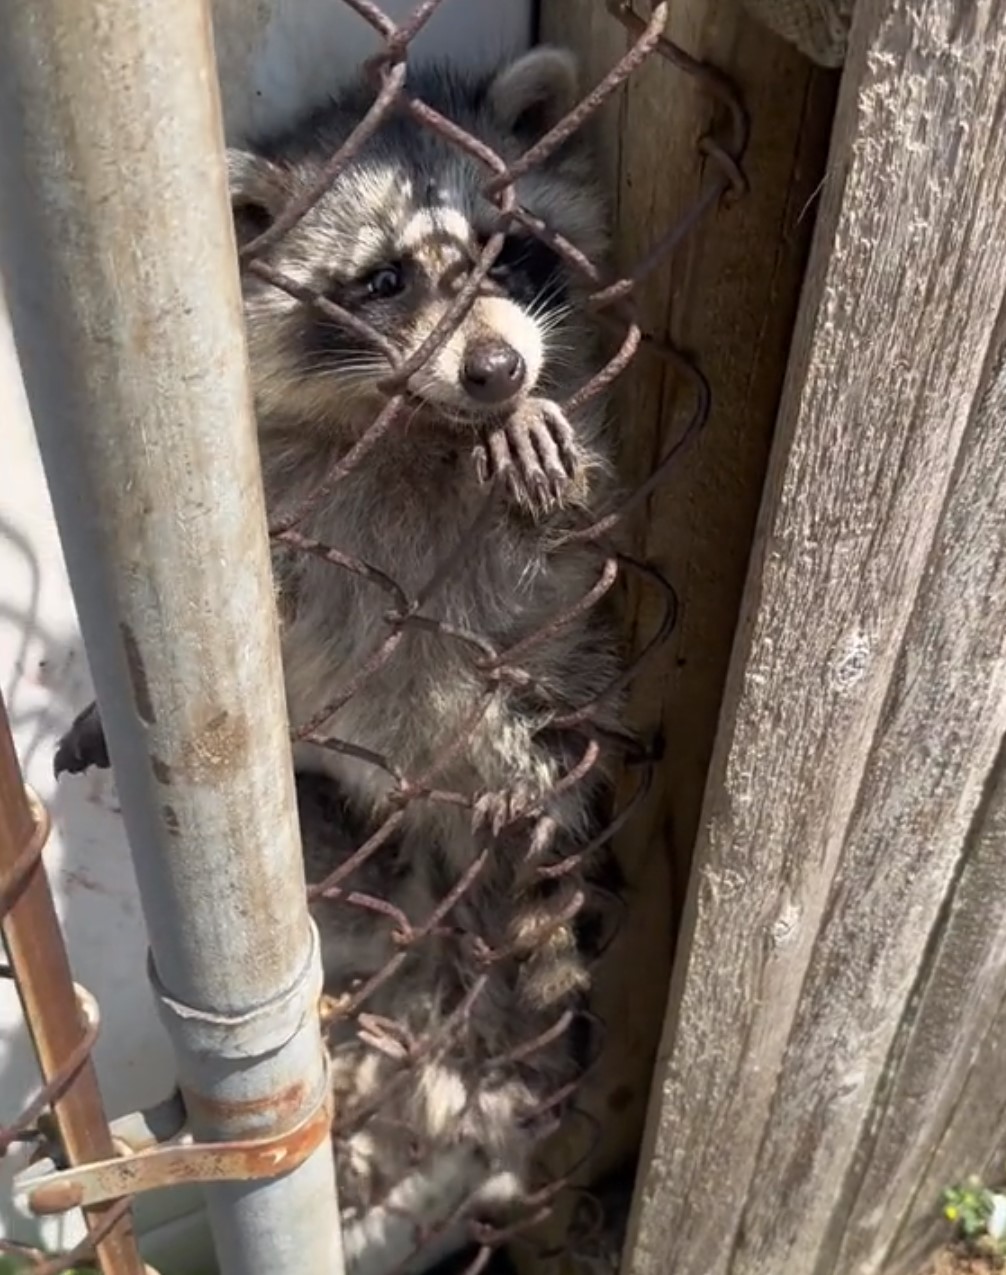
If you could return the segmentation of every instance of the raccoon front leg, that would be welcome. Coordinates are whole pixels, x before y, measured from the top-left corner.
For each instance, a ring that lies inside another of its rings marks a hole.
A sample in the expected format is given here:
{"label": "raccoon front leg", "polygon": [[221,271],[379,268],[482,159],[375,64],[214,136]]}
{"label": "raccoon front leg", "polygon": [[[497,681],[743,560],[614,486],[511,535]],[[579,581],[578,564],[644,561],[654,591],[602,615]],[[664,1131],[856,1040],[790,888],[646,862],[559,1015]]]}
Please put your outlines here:
{"label": "raccoon front leg", "polygon": [[583,755],[583,748],[571,742],[570,732],[551,729],[540,713],[519,708],[498,723],[498,740],[505,740],[505,764],[511,780],[506,788],[484,790],[475,796],[472,806],[472,829],[477,835],[487,831],[497,838],[508,828],[514,830],[520,825],[532,829],[532,854],[536,857],[554,844],[559,831],[579,821],[585,806],[591,803],[588,794],[595,786],[590,779],[555,797],[551,794],[555,784],[577,765]]}
{"label": "raccoon front leg", "polygon": [[557,405],[547,400],[532,400],[516,412],[501,426],[490,432],[485,443],[476,449],[476,462],[482,482],[501,480],[512,500],[536,519],[568,503],[582,483],[582,461],[572,426]]}
{"label": "raccoon front leg", "polygon": [[74,719],[70,727],[58,741],[53,761],[54,778],[58,779],[62,773],[74,774],[83,773],[92,768],[110,769],[110,760],[97,702],[93,702]]}

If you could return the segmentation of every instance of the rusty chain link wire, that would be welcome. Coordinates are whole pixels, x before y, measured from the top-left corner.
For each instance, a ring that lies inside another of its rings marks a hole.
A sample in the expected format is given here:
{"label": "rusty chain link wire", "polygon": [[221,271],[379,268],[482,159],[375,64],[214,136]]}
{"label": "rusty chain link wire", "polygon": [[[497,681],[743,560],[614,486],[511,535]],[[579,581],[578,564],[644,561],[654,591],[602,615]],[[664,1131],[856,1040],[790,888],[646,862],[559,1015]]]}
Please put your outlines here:
{"label": "rusty chain link wire", "polygon": [[[383,968],[339,1002],[338,1017],[355,1022],[358,1040],[402,1062],[399,1073],[380,1095],[337,1117],[335,1137],[346,1137],[376,1114],[397,1082],[407,1084],[411,1068],[443,1048],[485,986],[489,967],[515,954],[512,945],[493,949],[480,934],[469,935],[472,966],[482,971],[446,1023],[416,1039],[405,1026],[367,1013],[367,1003],[399,970],[415,945],[448,928],[453,908],[486,869],[492,850],[483,850],[428,917],[413,921],[389,901],[352,889],[353,875],[389,843],[403,822],[403,807],[415,800],[473,807],[476,797],[438,787],[438,778],[466,745],[498,686],[533,687],[553,711],[549,726],[575,737],[578,759],[530,813],[534,820],[545,801],[584,779],[607,747],[630,759],[631,741],[601,729],[594,719],[599,705],[627,685],[670,634],[676,619],[676,595],[655,568],[611,547],[610,533],[662,483],[677,455],[709,417],[710,390],[700,370],[679,351],[642,333],[631,294],[727,194],[740,195],[747,189],[741,166],[749,132],[746,114],[732,85],[722,74],[689,56],[664,36],[670,4],[654,3],[642,17],[627,3],[611,0],[607,6],[633,37],[629,48],[597,86],[513,164],[410,92],[405,63],[411,42],[444,0],[424,0],[401,25],[393,23],[372,0],[343,0],[383,38],[383,49],[366,64],[377,94],[369,111],[325,166],[317,183],[292,201],[267,230],[242,248],[242,267],[356,332],[387,356],[392,369],[382,385],[388,400],[372,424],[299,507],[272,523],[272,539],[290,549],[322,558],[388,594],[384,634],[370,658],[333,701],[295,728],[292,738],[355,757],[385,772],[393,780],[392,812],[335,871],[309,889],[311,899],[328,898],[393,919],[398,950]],[[412,598],[376,565],[300,533],[298,526],[397,424],[408,406],[406,386],[412,374],[440,349],[467,312],[502,248],[505,232],[517,224],[560,256],[591,288],[585,304],[618,335],[616,352],[558,408],[567,415],[609,387],[643,347],[670,361],[694,393],[694,407],[683,431],[640,486],[613,512],[563,533],[553,552],[575,542],[596,547],[597,579],[577,603],[507,649],[499,649],[482,634],[462,631],[425,613],[428,603],[468,556],[477,552],[493,513],[495,493],[491,491],[468,533]],[[482,164],[487,176],[482,192],[497,208],[499,221],[447,313],[415,352],[404,360],[365,321],[285,277],[259,257],[295,226],[359,152],[392,110],[402,111]],[[514,183],[548,158],[596,113],[638,67],[656,55],[702,83],[723,114],[722,136],[704,136],[699,145],[709,170],[704,190],[676,224],[660,236],[634,268],[613,281],[567,239],[520,205]],[[422,628],[465,648],[484,680],[484,697],[462,729],[420,775],[401,775],[390,760],[328,731],[330,719],[388,663],[408,628]],[[624,672],[584,704],[561,703],[522,666],[525,655],[599,604],[624,570],[633,573],[664,597],[664,614],[655,631]],[[582,1161],[530,1189],[516,1222],[501,1229],[474,1222],[470,1235],[479,1248],[466,1275],[477,1275],[495,1248],[518,1237],[546,1214],[555,1196],[578,1177]],[[542,1100],[537,1114],[566,1107],[568,1116],[595,1123],[574,1105],[575,1094],[599,1055],[600,1025],[587,1014],[566,1010],[550,1028],[484,1064],[486,1072],[531,1056],[586,1017],[596,1032],[592,1058],[576,1080]],[[654,761],[636,757],[639,780],[633,797],[603,831],[557,863],[528,866],[538,882],[568,875],[621,828],[648,792]],[[581,891],[556,903],[551,927],[565,926],[586,903]],[[416,1218],[416,1245],[434,1236]],[[438,1231],[464,1216],[467,1200]]]}
{"label": "rusty chain link wire", "polygon": [[[554,711],[549,726],[575,737],[578,759],[530,814],[540,818],[543,801],[585,779],[605,750],[616,751],[638,776],[635,793],[602,832],[557,863],[527,866],[539,883],[568,875],[620,830],[644,798],[653,780],[654,758],[639,754],[630,736],[602,729],[595,719],[598,706],[625,687],[668,638],[677,620],[675,592],[655,568],[611,546],[611,533],[650,496],[710,414],[710,387],[697,365],[672,345],[643,333],[632,293],[701,223],[725,196],[738,197],[747,190],[742,165],[748,139],[748,120],[737,92],[724,74],[690,56],[666,37],[669,2],[643,3],[645,14],[625,0],[606,0],[606,7],[631,36],[631,44],[597,86],[516,161],[509,165],[492,149],[410,92],[406,70],[410,45],[445,0],[422,0],[405,21],[395,24],[373,0],[332,0],[347,5],[379,35],[383,47],[365,66],[377,89],[372,106],[324,168],[317,182],[290,202],[271,225],[240,251],[241,268],[360,335],[388,358],[391,370],[381,385],[388,400],[368,429],[333,466],[312,494],[269,526],[273,541],[299,553],[313,555],[387,593],[384,636],[339,697],[293,729],[292,738],[352,756],[384,771],[393,780],[393,810],[338,869],[309,888],[310,899],[330,899],[394,921],[397,952],[382,969],[338,1003],[339,1018],[353,1021],[359,1041],[402,1062],[399,1072],[375,1100],[337,1115],[333,1136],[343,1138],[370,1118],[419,1061],[437,1054],[460,1031],[494,964],[514,954],[510,947],[492,947],[481,934],[468,935],[472,962],[480,972],[443,1024],[418,1039],[403,1025],[367,1012],[367,1001],[397,973],[416,945],[450,928],[452,910],[485,870],[492,850],[484,849],[429,916],[415,921],[386,899],[352,890],[352,875],[395,836],[410,802],[424,801],[471,807],[472,795],[437,787],[438,776],[463,749],[499,686],[533,687]],[[574,543],[594,546],[598,564],[596,581],[577,603],[507,649],[431,617],[424,609],[486,535],[499,492],[493,487],[468,532],[413,598],[387,573],[336,545],[323,544],[298,530],[303,522],[394,428],[408,407],[407,381],[443,345],[471,306],[503,246],[505,232],[517,224],[557,254],[591,286],[585,305],[618,337],[613,355],[558,408],[568,415],[610,387],[642,349],[669,362],[695,399],[686,424],[650,474],[613,512],[566,530],[552,552]],[[297,225],[393,111],[399,109],[479,162],[486,171],[484,195],[496,205],[499,221],[445,315],[416,351],[405,360],[365,321],[266,263],[261,254]],[[704,189],[674,225],[661,234],[634,267],[613,280],[563,236],[520,205],[514,183],[550,156],[623,88],[629,76],[655,57],[702,84],[718,110],[713,130],[698,143],[706,167]],[[327,722],[383,668],[408,629],[423,629],[466,649],[484,680],[484,696],[462,732],[449,742],[422,775],[402,775],[389,759],[327,732]],[[663,614],[653,633],[618,678],[585,703],[562,703],[521,664],[525,655],[595,607],[625,571],[663,596]],[[602,1026],[587,1012],[566,1010],[549,1029],[486,1062],[487,1070],[527,1059],[581,1022],[594,1037],[591,1059],[577,1078],[542,1100],[537,1114],[562,1108],[598,1132],[592,1117],[575,1106],[576,1093],[601,1052]],[[515,1239],[546,1215],[559,1191],[573,1190],[584,1160],[530,1188],[516,1221],[504,1227],[468,1223],[477,1252],[465,1275],[477,1275],[498,1247]],[[72,1078],[93,1042],[93,1031],[19,1121],[0,1133],[0,1153],[16,1139],[29,1137],[38,1114]],[[581,890],[557,896],[551,927],[565,926],[586,901]],[[6,882],[0,917],[17,893],[19,876],[36,862],[27,858]],[[86,1247],[38,1267],[46,1275],[57,1275],[79,1259]],[[417,1248],[436,1234],[414,1219]],[[466,1217],[465,1200],[437,1232]]]}

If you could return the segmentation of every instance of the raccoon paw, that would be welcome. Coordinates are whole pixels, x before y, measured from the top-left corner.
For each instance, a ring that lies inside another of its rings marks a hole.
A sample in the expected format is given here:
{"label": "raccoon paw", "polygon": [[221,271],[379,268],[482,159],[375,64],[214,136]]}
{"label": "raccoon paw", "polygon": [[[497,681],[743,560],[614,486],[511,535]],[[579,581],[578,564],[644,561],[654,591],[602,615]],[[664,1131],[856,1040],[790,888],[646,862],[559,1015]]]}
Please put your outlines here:
{"label": "raccoon paw", "polygon": [[530,813],[537,803],[538,797],[531,791],[522,787],[482,793],[476,798],[472,808],[472,830],[477,833],[486,829],[490,830],[493,836],[498,837],[505,827]]}
{"label": "raccoon paw", "polygon": [[91,768],[109,769],[110,762],[102,724],[96,703],[92,703],[76,717],[68,730],[58,742],[53,761],[54,777],[58,779],[62,773],[76,774],[85,772]]}
{"label": "raccoon paw", "polygon": [[476,450],[476,462],[482,482],[500,479],[511,500],[535,518],[543,517],[566,503],[574,488],[582,469],[573,429],[557,405],[546,400],[534,400],[509,418],[506,423],[491,432],[485,444]]}

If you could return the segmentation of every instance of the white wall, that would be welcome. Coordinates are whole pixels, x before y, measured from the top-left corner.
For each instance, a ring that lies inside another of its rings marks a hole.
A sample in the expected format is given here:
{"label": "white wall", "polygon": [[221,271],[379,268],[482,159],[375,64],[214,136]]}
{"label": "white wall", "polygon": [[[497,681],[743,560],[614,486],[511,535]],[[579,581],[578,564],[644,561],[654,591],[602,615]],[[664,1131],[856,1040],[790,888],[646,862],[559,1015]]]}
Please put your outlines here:
{"label": "white wall", "polygon": [[[225,120],[232,137],[281,124],[308,104],[324,102],[334,78],[377,50],[380,40],[366,22],[338,0],[269,0],[256,6],[251,0],[210,0],[214,11],[216,44],[221,71]],[[414,42],[412,56],[415,61],[446,55],[461,57],[472,64],[498,59],[505,53],[526,45],[530,39],[532,0],[446,0]],[[414,0],[381,0],[384,11],[394,20],[401,21],[414,7]],[[258,16],[249,25],[248,12],[257,8]]]}
{"label": "white wall", "polygon": [[[51,761],[56,739],[93,694],[5,312],[0,308],[0,680],[26,777],[51,810],[55,824],[46,859],[76,978],[98,996],[103,1026],[94,1055],[107,1106],[113,1117],[155,1102],[171,1087],[172,1061],[146,989],[144,927],[113,785],[107,774],[52,780]],[[348,69],[377,46],[364,21],[337,0],[213,0],[228,138],[283,122],[305,105],[317,104]],[[416,44],[417,58],[448,53],[479,64],[525,44],[529,37],[531,0],[447,0]],[[11,1120],[37,1086],[38,1078],[11,984],[0,981],[0,1123]],[[14,1154],[0,1164],[0,1235],[33,1240],[36,1231],[13,1211],[9,1198],[10,1179],[23,1160]],[[38,1235],[48,1244],[68,1243],[78,1235],[76,1217],[51,1220]],[[385,10],[396,20],[412,8],[408,0],[385,0]]]}

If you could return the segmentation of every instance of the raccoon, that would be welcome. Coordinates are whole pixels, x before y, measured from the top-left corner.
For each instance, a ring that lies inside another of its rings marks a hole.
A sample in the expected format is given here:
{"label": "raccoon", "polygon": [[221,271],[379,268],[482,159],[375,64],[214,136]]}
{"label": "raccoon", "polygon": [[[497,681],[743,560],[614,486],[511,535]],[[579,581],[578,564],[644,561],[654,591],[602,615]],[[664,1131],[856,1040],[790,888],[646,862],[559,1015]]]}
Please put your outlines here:
{"label": "raccoon", "polygon": [[[468,1211],[492,1213],[526,1189],[531,1152],[559,1118],[549,1096],[568,1087],[579,1066],[572,1027],[590,980],[573,915],[587,888],[585,869],[569,857],[593,836],[610,777],[600,764],[578,783],[555,786],[579,761],[591,740],[556,725],[556,705],[587,705],[623,665],[613,617],[602,607],[571,617],[519,651],[520,675],[487,677],[485,650],[504,652],[570,611],[599,578],[597,551],[573,540],[555,548],[577,519],[604,511],[614,495],[606,405],[596,397],[566,421],[556,407],[599,366],[599,334],[583,307],[584,283],[557,253],[510,221],[501,254],[457,330],[408,382],[405,413],[297,524],[297,536],[337,548],[393,579],[409,599],[423,596],[422,623],[404,625],[384,662],[373,659],[389,634],[390,597],[373,579],[301,551],[294,537],[279,540],[273,555],[289,712],[294,727],[339,703],[321,730],[295,749],[308,877],[324,877],[395,810],[401,814],[395,837],[346,881],[345,890],[384,899],[419,927],[465,873],[478,872],[433,935],[410,947],[391,920],[337,895],[315,903],[328,987],[337,998],[330,1033],[334,1080],[344,1118],[337,1134],[341,1199],[348,1216],[403,1212],[399,1185],[418,1164],[416,1145],[440,1155],[441,1175],[461,1184]],[[418,348],[444,314],[501,219],[483,189],[489,174],[483,162],[418,123],[401,104],[379,125],[304,218],[257,258],[297,288],[324,296],[380,333],[377,344],[356,325],[288,295],[254,271],[243,272],[245,317],[267,503],[273,522],[303,508],[337,461],[362,438],[385,403],[389,344],[402,359]],[[439,66],[409,76],[408,91],[513,162],[575,103],[578,77],[571,53],[543,45],[482,77]],[[362,120],[375,94],[360,82],[293,130],[227,156],[237,239],[243,246],[267,231],[288,204],[316,183],[326,162]],[[607,255],[606,209],[596,186],[589,144],[576,136],[516,183],[517,203],[598,263]],[[396,954],[401,966],[363,1005],[373,1024],[394,1019],[400,1034],[364,1038],[338,1010],[338,997],[372,977]],[[107,763],[99,716],[92,705],[61,742],[56,772]],[[510,446],[507,483],[486,517],[486,456],[504,468]],[[612,695],[593,711],[596,729],[617,734],[622,701]],[[447,1043],[413,1058],[409,1050],[436,1027],[447,1029]],[[468,541],[470,551],[426,594],[440,564]],[[402,805],[397,776],[423,777],[420,793]],[[375,665],[355,695],[339,698],[369,660]],[[352,742],[352,750],[319,745],[322,734]]]}

